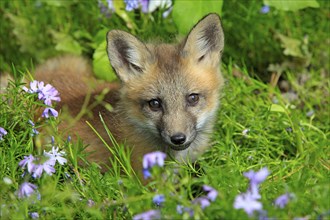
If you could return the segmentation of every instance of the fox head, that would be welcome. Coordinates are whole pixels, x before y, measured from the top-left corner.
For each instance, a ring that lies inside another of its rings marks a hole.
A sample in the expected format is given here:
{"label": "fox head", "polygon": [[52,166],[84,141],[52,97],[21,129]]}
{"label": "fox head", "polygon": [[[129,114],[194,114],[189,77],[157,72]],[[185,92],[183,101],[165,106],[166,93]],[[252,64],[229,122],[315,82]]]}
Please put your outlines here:
{"label": "fox head", "polygon": [[166,151],[170,151],[174,153],[184,152],[194,147],[194,151],[204,147],[208,142],[207,134],[212,132],[213,123],[219,103],[219,90],[223,83],[219,65],[221,56],[224,46],[224,36],[219,16],[215,14],[209,14],[197,23],[183,41],[177,45],[161,44],[146,44],[127,32],[116,30],[109,31],[107,35],[107,49],[110,62],[122,84],[120,92],[120,108],[125,113],[124,117],[129,121],[130,126],[150,140],[154,144]]}

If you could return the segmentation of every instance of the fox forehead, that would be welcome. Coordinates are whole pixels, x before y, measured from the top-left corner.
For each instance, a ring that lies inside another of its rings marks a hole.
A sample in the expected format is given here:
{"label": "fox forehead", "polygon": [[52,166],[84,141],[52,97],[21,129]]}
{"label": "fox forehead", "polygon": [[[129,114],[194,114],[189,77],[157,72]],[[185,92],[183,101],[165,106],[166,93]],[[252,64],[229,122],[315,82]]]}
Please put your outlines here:
{"label": "fox forehead", "polygon": [[144,73],[131,82],[126,85],[129,93],[135,98],[143,98],[147,100],[154,98],[166,98],[175,100],[183,95],[187,95],[191,93],[201,93],[206,95],[217,90],[221,83],[219,77],[221,76],[219,70],[216,68],[205,67],[196,63],[181,55],[180,52],[179,46],[163,44],[161,45],[148,45],[149,50],[153,56],[153,60]]}

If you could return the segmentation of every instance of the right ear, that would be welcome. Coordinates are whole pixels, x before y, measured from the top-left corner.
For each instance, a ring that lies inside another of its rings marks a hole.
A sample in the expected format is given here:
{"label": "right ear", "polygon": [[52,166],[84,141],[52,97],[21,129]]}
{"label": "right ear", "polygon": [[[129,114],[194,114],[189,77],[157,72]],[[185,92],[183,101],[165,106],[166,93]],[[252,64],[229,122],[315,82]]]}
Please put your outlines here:
{"label": "right ear", "polygon": [[133,77],[138,75],[145,71],[147,65],[151,58],[150,52],[144,43],[132,35],[126,32],[117,30],[112,30],[107,33],[107,49],[109,60],[117,75],[121,81],[126,82]]}

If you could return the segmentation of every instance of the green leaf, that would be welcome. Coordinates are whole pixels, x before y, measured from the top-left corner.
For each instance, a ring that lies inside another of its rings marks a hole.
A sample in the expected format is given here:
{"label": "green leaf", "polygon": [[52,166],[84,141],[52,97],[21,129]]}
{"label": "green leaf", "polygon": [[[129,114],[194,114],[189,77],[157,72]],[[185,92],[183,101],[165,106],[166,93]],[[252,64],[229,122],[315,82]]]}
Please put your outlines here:
{"label": "green leaf", "polygon": [[95,51],[93,55],[93,71],[97,78],[103,79],[107,81],[113,81],[117,78],[114,72],[111,67],[110,62],[107,55],[106,50],[106,42],[105,40],[100,44],[99,44]]}
{"label": "green leaf", "polygon": [[276,104],[272,104],[270,107],[270,111],[273,112],[278,112],[285,113],[286,112],[285,109],[286,108],[284,108],[280,105]]}
{"label": "green leaf", "polygon": [[57,32],[53,31],[51,31],[52,34],[56,43],[55,49],[58,51],[61,51],[77,55],[81,55],[82,51],[82,48],[78,42],[72,37],[71,36],[64,33]]}
{"label": "green leaf", "polygon": [[319,8],[319,3],[315,0],[264,0],[264,4],[267,5],[271,6],[279,10],[288,11],[297,11],[301,9],[308,8],[308,7]]}
{"label": "green leaf", "polygon": [[222,10],[223,2],[223,0],[212,0],[208,1],[200,0],[189,1],[181,0],[177,0],[174,5],[173,7],[173,11],[172,13],[173,19],[178,28],[180,34],[185,34],[189,32],[189,31],[197,21],[198,21],[204,16],[210,13],[216,13],[221,14]]}
{"label": "green leaf", "polygon": [[288,56],[298,57],[303,58],[304,56],[303,51],[302,53],[301,46],[302,42],[300,40],[292,38],[286,36],[281,34],[277,34],[281,42],[281,46],[284,48],[284,52],[283,53]]}

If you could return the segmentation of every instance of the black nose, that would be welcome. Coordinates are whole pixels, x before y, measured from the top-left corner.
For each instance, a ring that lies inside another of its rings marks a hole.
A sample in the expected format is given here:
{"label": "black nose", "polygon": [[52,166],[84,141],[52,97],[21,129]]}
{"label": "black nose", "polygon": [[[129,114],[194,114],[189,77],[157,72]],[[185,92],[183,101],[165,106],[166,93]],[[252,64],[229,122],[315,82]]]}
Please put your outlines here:
{"label": "black nose", "polygon": [[171,142],[176,145],[182,145],[186,140],[186,136],[182,133],[178,133],[172,136],[171,137]]}

